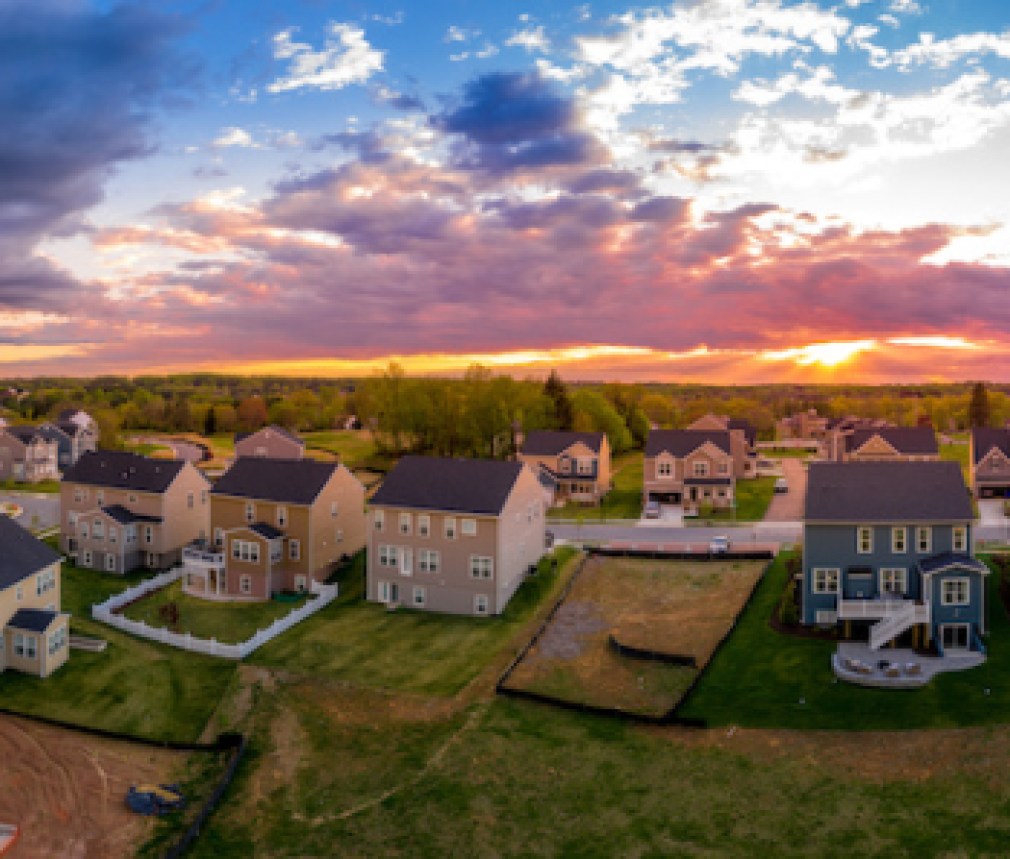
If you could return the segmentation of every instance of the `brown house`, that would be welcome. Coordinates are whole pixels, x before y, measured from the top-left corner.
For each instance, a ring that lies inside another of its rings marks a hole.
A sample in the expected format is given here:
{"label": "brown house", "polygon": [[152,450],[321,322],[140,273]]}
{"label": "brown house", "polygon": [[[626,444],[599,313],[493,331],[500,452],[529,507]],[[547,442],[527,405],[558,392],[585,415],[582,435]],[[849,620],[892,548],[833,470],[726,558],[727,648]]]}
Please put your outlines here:
{"label": "brown house", "polygon": [[268,600],[275,591],[308,591],[311,581],[325,581],[339,561],[361,550],[365,544],[364,486],[341,464],[302,460],[242,457],[221,477],[211,492],[211,537],[187,547],[182,556],[186,571],[184,589],[189,593],[211,599],[244,600]]}
{"label": "brown house", "polygon": [[60,612],[61,557],[47,545],[38,540],[8,517],[0,515],[0,638],[0,673],[9,668],[42,677],[48,676],[67,660],[69,652],[69,615]]}
{"label": "brown house", "polygon": [[865,461],[869,460],[906,461],[939,460],[939,454],[936,436],[932,428],[928,426],[917,427],[891,427],[855,429],[845,437],[842,461]]}
{"label": "brown house", "polygon": [[0,429],[0,480],[11,480],[30,483],[42,481],[59,479],[58,458],[58,447],[55,441],[49,439],[35,427],[27,426],[8,426]]}
{"label": "brown house", "polygon": [[108,451],[87,452],[65,472],[61,487],[61,547],[79,566],[122,574],[139,567],[166,569],[180,562],[183,546],[209,533],[209,482],[191,463],[181,460],[152,459],[131,453]]}
{"label": "brown house", "polygon": [[1010,498],[1010,429],[973,428],[970,435],[969,452],[972,491],[977,499]]}
{"label": "brown house", "polygon": [[235,457],[254,457],[278,459],[302,459],[305,451],[304,441],[282,427],[271,425],[252,433],[235,435]]}
{"label": "brown house", "polygon": [[529,572],[543,555],[545,543],[545,521],[542,489],[532,470],[521,462],[405,456],[384,480],[370,502],[366,594],[367,600],[438,612],[481,616],[500,614]]}
{"label": "brown house", "polygon": [[734,475],[737,479],[757,477],[756,429],[748,422],[741,419],[732,419],[724,415],[707,414],[689,425],[686,430],[711,431],[726,430],[730,435],[731,451],[734,463]]}
{"label": "brown house", "polygon": [[552,488],[554,503],[563,503],[568,500],[590,504],[598,504],[603,496],[609,491],[611,483],[611,456],[608,438],[603,432],[533,431],[524,440],[518,459],[540,476],[541,481]]}
{"label": "brown house", "polygon": [[663,504],[683,505],[687,509],[695,509],[702,504],[721,508],[730,507],[734,504],[736,480],[731,436],[729,430],[711,430],[685,429],[681,430],[652,430],[647,439],[644,458],[643,493],[645,503],[656,502]]}

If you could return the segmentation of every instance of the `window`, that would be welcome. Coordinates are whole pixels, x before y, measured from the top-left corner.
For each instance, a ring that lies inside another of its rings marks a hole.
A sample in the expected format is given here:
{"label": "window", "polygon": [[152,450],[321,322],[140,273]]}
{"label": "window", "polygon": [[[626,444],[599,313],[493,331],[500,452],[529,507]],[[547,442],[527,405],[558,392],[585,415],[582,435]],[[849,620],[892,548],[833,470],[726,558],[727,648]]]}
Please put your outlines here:
{"label": "window", "polygon": [[40,596],[50,590],[55,589],[56,585],[56,578],[54,570],[46,570],[36,575],[36,595]]}
{"label": "window", "polygon": [[294,582],[294,587],[296,592],[305,593],[308,588],[306,575],[296,575]]}
{"label": "window", "polygon": [[104,523],[100,520],[95,519],[92,524],[92,536],[95,541],[102,541],[104,538]]}
{"label": "window", "polygon": [[729,475],[729,465],[727,462],[723,462],[718,465],[718,473],[722,475]]}
{"label": "window", "polygon": [[193,509],[195,505],[195,496],[193,492],[187,492],[187,509]]}
{"label": "window", "polygon": [[488,597],[482,593],[474,596],[474,612],[478,615],[486,615],[488,612]]}
{"label": "window", "polygon": [[135,543],[137,538],[136,524],[129,524],[125,530],[125,542],[128,544]]}
{"label": "window", "polygon": [[932,549],[932,538],[931,528],[927,526],[916,527],[916,545],[918,553],[929,553]]}
{"label": "window", "polygon": [[99,506],[104,505],[104,490],[96,490],[96,501]]}
{"label": "window", "polygon": [[396,567],[398,563],[398,550],[397,546],[379,545],[379,565],[386,567]]}
{"label": "window", "polygon": [[80,487],[75,487],[74,492],[74,503],[81,503],[87,496],[86,490]]}
{"label": "window", "polygon": [[339,528],[335,532],[335,540],[338,544],[343,541],[343,530]]}
{"label": "window", "polygon": [[255,504],[251,502],[247,502],[245,508],[245,517],[247,522],[253,522],[255,518]]}
{"label": "window", "polygon": [[456,522],[455,518],[446,517],[444,520],[444,534],[446,539],[454,540],[456,536]]}
{"label": "window", "polygon": [[869,554],[873,552],[873,529],[870,527],[859,527],[857,530],[857,552],[860,554]]}
{"label": "window", "polygon": [[54,655],[65,648],[66,644],[66,627],[62,627],[49,636],[48,642],[48,651],[50,656]]}
{"label": "window", "polygon": [[134,494],[129,494],[128,497],[128,502],[134,505],[137,501],[137,496]]}
{"label": "window", "polygon": [[569,456],[560,456],[558,462],[558,469],[559,473],[565,474],[570,472],[571,468],[571,462]]}
{"label": "window", "polygon": [[578,460],[577,470],[579,475],[593,475],[596,463],[594,459],[583,458]]}
{"label": "window", "polygon": [[300,548],[300,541],[297,539],[291,539],[289,542],[289,558],[293,561],[297,561],[301,559]]}
{"label": "window", "polygon": [[375,510],[373,514],[374,530],[378,532],[383,531],[384,525],[384,510]]}
{"label": "window", "polygon": [[905,527],[892,527],[891,532],[891,547],[893,553],[905,553],[907,549],[907,531]]}
{"label": "window", "polygon": [[114,526],[109,526],[108,533],[108,538],[109,542],[115,544],[118,540],[118,529]]}
{"label": "window", "polygon": [[430,516],[426,515],[419,515],[417,521],[417,532],[419,537],[428,537],[430,532]]}
{"label": "window", "polygon": [[15,655],[30,659],[35,659],[37,654],[35,638],[19,633],[15,633],[14,638],[14,649]]}
{"label": "window", "polygon": [[86,520],[82,520],[79,527],[81,539],[87,539],[89,535],[89,524]]}
{"label": "window", "polygon": [[693,462],[693,475],[697,478],[703,478],[708,476],[709,472],[709,462],[702,460]]}
{"label": "window", "polygon": [[964,526],[955,526],[952,530],[952,547],[954,552],[967,552],[967,528]]}
{"label": "window", "polygon": [[111,552],[107,552],[105,556],[105,570],[108,572],[116,572],[116,556]]}
{"label": "window", "polygon": [[215,546],[219,547],[223,546],[224,542],[224,530],[220,527],[215,527],[214,530],[214,536],[213,541]]}
{"label": "window", "polygon": [[418,607],[422,607],[425,605],[426,589],[421,586],[415,586],[413,589],[413,604]]}
{"label": "window", "polygon": [[470,556],[470,574],[472,578],[479,579],[479,578],[488,579],[492,578],[493,568],[493,558],[485,556]]}
{"label": "window", "polygon": [[256,542],[236,539],[232,541],[232,551],[231,555],[233,559],[251,563],[259,563],[260,557],[260,545]]}
{"label": "window", "polygon": [[288,521],[288,512],[286,506],[278,506],[276,509],[276,521],[279,528],[284,528]]}
{"label": "window", "polygon": [[460,523],[461,529],[462,536],[476,536],[477,532],[477,522],[473,519],[462,519]]}
{"label": "window", "polygon": [[812,570],[813,588],[813,593],[837,593],[839,589],[839,583],[840,571],[836,568],[816,568]]}
{"label": "window", "polygon": [[240,592],[243,594],[250,594],[252,591],[252,580],[250,575],[242,575],[240,578]]}
{"label": "window", "polygon": [[150,525],[145,525],[145,544],[153,544],[153,527]]}
{"label": "window", "polygon": [[205,489],[201,491],[201,505],[205,507],[208,502],[208,491]]}
{"label": "window", "polygon": [[970,600],[970,594],[969,579],[965,578],[955,578],[942,581],[941,601],[942,605],[968,605]]}
{"label": "window", "polygon": [[419,571],[422,573],[437,573],[440,559],[439,552],[433,550],[421,549],[418,554],[419,562]]}
{"label": "window", "polygon": [[[92,550],[88,549],[84,549],[82,555],[82,561],[83,565],[87,567],[91,567],[93,562],[93,557]],[[19,592],[18,599],[20,599],[20,590]]]}
{"label": "window", "polygon": [[338,503],[335,501],[331,503],[330,508],[330,512],[331,518],[337,517],[339,509]]}
{"label": "window", "polygon": [[657,477],[664,478],[668,478],[672,477],[673,470],[672,467],[672,462],[668,460],[662,460],[657,463]]}
{"label": "window", "polygon": [[905,595],[907,588],[907,571],[903,568],[882,568],[880,571],[880,594]]}
{"label": "window", "polygon": [[401,512],[399,515],[399,533],[402,535],[410,535],[412,529],[411,524],[411,514],[408,512]]}
{"label": "window", "polygon": [[76,530],[76,527],[78,519],[78,515],[77,511],[69,511],[67,517],[68,527],[72,530]]}

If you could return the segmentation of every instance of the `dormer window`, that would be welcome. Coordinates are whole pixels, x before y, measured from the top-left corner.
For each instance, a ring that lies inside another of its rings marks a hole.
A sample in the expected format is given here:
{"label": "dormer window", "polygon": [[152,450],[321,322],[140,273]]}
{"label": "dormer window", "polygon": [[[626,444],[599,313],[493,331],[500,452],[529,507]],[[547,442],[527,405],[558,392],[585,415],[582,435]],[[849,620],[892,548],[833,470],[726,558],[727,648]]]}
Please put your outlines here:
{"label": "dormer window", "polygon": [[559,473],[565,474],[569,472],[571,468],[571,459],[566,455],[559,457],[558,466]]}

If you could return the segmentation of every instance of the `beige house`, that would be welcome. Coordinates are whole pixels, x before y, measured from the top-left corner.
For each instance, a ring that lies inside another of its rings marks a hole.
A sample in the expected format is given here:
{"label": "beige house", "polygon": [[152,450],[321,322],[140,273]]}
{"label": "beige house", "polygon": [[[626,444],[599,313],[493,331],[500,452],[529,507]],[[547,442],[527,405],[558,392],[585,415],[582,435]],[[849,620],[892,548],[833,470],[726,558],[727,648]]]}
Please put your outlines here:
{"label": "beige house", "polygon": [[519,462],[407,456],[399,461],[370,501],[366,586],[366,599],[392,606],[401,605],[421,610],[480,616],[500,614],[545,550],[544,500],[540,483],[530,468]]}
{"label": "beige house", "polygon": [[342,464],[303,460],[242,457],[221,477],[211,492],[210,537],[186,548],[183,553],[185,592],[210,599],[262,601],[279,591],[307,591],[312,581],[324,581],[333,571],[336,564],[365,547],[365,488]]}
{"label": "beige house", "polygon": [[209,482],[191,463],[181,460],[154,459],[127,452],[98,451],[86,453],[65,472],[61,486],[61,548],[79,566],[121,574],[139,567],[166,569],[180,562],[183,547],[195,540],[208,535],[210,525]]}
{"label": "beige house", "polygon": [[692,512],[702,505],[723,508],[734,505],[736,476],[731,436],[728,430],[685,429],[681,430],[652,430],[646,442],[643,477],[643,497],[645,503],[654,502],[673,505],[683,505],[686,512]]}
{"label": "beige house", "polygon": [[252,433],[235,435],[235,457],[256,457],[278,459],[302,459],[305,451],[304,441],[282,427],[271,425]]}
{"label": "beige house", "polygon": [[815,408],[784,417],[776,422],[776,439],[781,440],[803,440],[817,442],[826,446],[829,429],[829,419],[819,415]]}
{"label": "beige house", "polygon": [[0,430],[0,480],[11,480],[30,483],[42,481],[59,479],[58,454],[57,442],[48,438],[34,426],[7,426]]}
{"label": "beige house", "polygon": [[525,439],[517,459],[530,467],[551,491],[552,503],[560,504],[570,501],[597,505],[611,487],[611,457],[608,437],[603,432],[532,431]]}
{"label": "beige house", "polygon": [[8,517],[0,515],[0,636],[0,673],[8,669],[46,677],[66,662],[69,654],[69,615],[60,611],[61,557],[47,545],[38,540]]}
{"label": "beige house", "polygon": [[841,460],[846,462],[851,461],[927,461],[940,459],[936,436],[932,428],[927,426],[921,427],[891,427],[855,429],[845,436],[844,445],[841,449]]}
{"label": "beige house", "polygon": [[707,414],[688,425],[687,430],[698,431],[717,431],[724,430],[729,433],[731,449],[734,465],[734,475],[737,479],[757,477],[756,431],[750,423],[744,420],[730,418],[724,415]]}
{"label": "beige house", "polygon": [[970,435],[969,452],[969,461],[971,469],[971,487],[976,499],[1010,498],[1010,429],[973,428]]}

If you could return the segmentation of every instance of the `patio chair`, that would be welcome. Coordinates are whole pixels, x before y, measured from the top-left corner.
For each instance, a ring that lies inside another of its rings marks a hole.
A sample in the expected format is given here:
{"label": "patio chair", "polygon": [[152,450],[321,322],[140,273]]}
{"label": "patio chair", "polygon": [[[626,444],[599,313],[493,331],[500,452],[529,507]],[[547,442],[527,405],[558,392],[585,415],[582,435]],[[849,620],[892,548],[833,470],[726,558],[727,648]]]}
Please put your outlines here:
{"label": "patio chair", "polygon": [[921,676],[922,670],[920,663],[910,662],[905,664],[905,673],[909,676]]}

